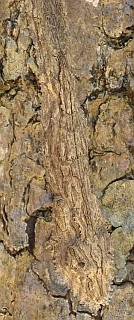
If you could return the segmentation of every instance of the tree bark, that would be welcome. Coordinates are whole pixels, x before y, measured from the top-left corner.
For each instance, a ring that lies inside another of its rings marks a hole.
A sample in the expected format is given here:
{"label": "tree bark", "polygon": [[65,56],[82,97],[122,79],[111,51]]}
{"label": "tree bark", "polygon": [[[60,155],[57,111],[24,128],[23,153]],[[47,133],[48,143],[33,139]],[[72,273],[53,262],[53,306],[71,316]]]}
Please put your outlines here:
{"label": "tree bark", "polygon": [[132,64],[132,18],[133,4],[129,1],[48,0],[39,0],[11,1],[0,2],[1,13],[0,72],[1,125],[0,130],[1,137],[0,154],[0,195],[1,203],[0,220],[0,274],[1,278],[0,301],[0,314],[2,319],[24,320],[33,319],[115,319],[132,319],[132,258],[133,237],[132,220],[133,200],[132,115],[133,93]]}

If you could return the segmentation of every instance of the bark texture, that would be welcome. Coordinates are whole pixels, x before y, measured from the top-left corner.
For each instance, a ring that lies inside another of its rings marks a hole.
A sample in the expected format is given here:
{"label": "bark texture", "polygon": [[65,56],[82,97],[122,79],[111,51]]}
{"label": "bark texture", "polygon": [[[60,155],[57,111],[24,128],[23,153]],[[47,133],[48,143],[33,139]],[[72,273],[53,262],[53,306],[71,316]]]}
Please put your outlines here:
{"label": "bark texture", "polygon": [[0,174],[0,313],[1,319],[9,320],[50,319],[69,319],[112,320],[117,319],[132,320],[133,296],[133,221],[132,217],[134,205],[133,156],[133,91],[134,87],[133,72],[133,1],[129,0],[118,1],[104,0],[100,1],[78,0],[17,0],[0,1]]}

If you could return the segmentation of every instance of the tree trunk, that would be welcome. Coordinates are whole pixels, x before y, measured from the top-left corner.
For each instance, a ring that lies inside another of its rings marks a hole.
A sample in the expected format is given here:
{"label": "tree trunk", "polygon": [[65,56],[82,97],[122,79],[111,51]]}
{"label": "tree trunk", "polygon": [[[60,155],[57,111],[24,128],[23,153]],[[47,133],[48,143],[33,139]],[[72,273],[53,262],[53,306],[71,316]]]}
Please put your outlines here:
{"label": "tree trunk", "polygon": [[4,1],[0,0],[0,31],[1,35],[0,46],[0,189],[1,208],[0,215],[0,313],[1,319],[21,320],[98,319],[108,320],[117,318],[128,320],[132,319],[132,283],[133,237],[132,220],[134,183],[133,182],[133,160],[132,155],[133,147],[132,134],[133,88],[132,33],[133,1],[91,0],[26,0]]}

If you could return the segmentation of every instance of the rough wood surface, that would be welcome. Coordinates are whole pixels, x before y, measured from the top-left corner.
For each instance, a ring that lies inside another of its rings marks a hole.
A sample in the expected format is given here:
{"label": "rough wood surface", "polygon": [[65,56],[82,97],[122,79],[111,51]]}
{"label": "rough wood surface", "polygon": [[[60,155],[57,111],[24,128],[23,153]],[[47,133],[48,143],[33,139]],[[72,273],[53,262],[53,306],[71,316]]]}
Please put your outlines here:
{"label": "rough wood surface", "polygon": [[[132,281],[132,251],[133,243],[132,220],[132,196],[133,190],[132,163],[132,102],[133,92],[131,74],[128,69],[131,64],[132,38],[132,19],[130,14],[121,22],[125,10],[133,10],[130,3],[118,1],[120,12],[117,28],[113,23],[119,13],[117,3],[113,1],[100,1],[29,0],[0,2],[2,21],[0,25],[1,38],[0,47],[0,92],[1,96],[0,121],[1,144],[0,149],[0,195],[1,199],[0,226],[0,275],[1,279],[0,300],[0,315],[4,320],[55,319],[114,319],[117,315],[116,298],[120,306],[122,291],[128,298],[128,305],[124,319],[128,319],[131,312],[132,286],[128,283]],[[119,204],[121,195],[126,187],[130,189],[128,201],[125,191],[123,196],[126,206]],[[124,287],[115,287],[125,281]],[[122,65],[118,65],[122,56]],[[106,307],[110,302],[110,308]]]}

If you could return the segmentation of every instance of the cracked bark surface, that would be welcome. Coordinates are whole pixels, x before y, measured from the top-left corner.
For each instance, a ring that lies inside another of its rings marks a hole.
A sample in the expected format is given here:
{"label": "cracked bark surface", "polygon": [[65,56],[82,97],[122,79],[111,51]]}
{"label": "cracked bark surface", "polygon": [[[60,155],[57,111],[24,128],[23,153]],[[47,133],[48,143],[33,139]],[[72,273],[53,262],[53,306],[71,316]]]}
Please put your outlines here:
{"label": "cracked bark surface", "polygon": [[117,1],[55,0],[46,1],[40,0],[9,0],[5,2],[0,0],[0,172],[0,315],[3,320],[56,319],[88,319],[93,320],[132,319],[133,271],[133,193],[134,189],[133,174],[133,8],[132,0]]}

